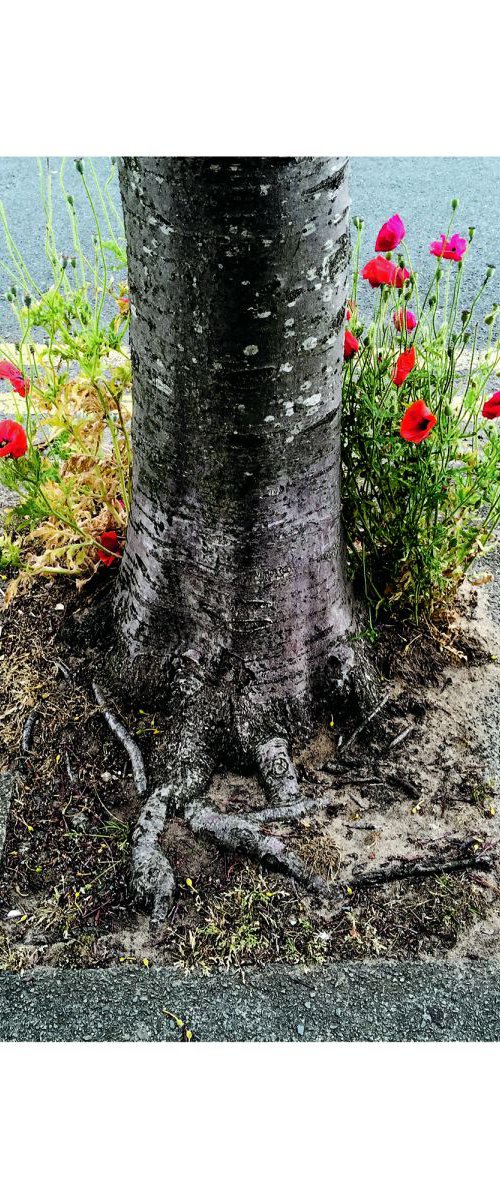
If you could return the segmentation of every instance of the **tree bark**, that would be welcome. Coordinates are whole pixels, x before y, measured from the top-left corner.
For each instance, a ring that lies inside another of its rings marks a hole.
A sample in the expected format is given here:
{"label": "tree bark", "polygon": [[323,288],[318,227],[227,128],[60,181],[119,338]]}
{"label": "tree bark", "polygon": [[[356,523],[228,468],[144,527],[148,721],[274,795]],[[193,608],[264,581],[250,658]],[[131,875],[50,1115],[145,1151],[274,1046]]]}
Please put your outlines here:
{"label": "tree bark", "polygon": [[348,196],[345,159],[211,159],[124,159],[120,173],[128,247],[134,404],[133,433],[134,461],[132,509],[116,604],[124,667],[136,677],[162,685],[174,659],[188,661],[199,675],[214,678],[231,664],[240,679],[254,682],[263,705],[280,700],[309,706],[323,686],[328,662],[353,628],[353,604],[346,584],[340,526],[340,402],[348,238]]}
{"label": "tree bark", "polygon": [[[318,702],[331,703],[332,688],[344,689],[357,663],[349,640],[357,622],[346,576],[340,519],[340,424],[344,318],[349,247],[347,160],[336,158],[129,158],[121,161],[120,176],[128,250],[134,404],[132,507],[115,603],[120,672],[138,688],[160,690],[180,717],[170,767],[183,773],[182,802],[201,829],[214,826],[200,800],[221,747],[214,744],[216,726],[240,764],[255,765],[271,805],[296,806],[297,780],[288,752],[291,736],[307,728]],[[151,873],[157,870],[157,832],[171,807],[178,807],[180,792],[171,782],[152,795],[143,813],[136,856],[145,894],[152,892]],[[251,844],[269,848],[269,838],[252,833]],[[226,820],[220,839],[227,845],[233,835]]]}

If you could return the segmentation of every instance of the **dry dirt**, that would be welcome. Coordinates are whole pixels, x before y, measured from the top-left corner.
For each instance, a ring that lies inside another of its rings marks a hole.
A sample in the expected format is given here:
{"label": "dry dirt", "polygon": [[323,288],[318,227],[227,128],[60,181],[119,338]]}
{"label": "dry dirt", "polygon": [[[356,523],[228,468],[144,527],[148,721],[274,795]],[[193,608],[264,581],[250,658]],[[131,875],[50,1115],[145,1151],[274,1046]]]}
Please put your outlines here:
{"label": "dry dirt", "polygon": [[[0,666],[0,769],[17,773],[0,881],[0,967],[14,970],[33,965],[104,965],[120,963],[179,963],[207,968],[274,961],[305,962],[364,957],[487,957],[500,951],[500,921],[496,781],[487,778],[484,714],[500,695],[500,635],[488,614],[487,586],[463,589],[458,610],[446,633],[391,625],[381,627],[374,650],[390,697],[378,716],[356,735],[362,718],[352,715],[339,724],[336,714],[327,714],[314,742],[295,756],[305,789],[319,786],[331,799],[326,811],[290,825],[287,837],[315,871],[339,886],[335,903],[312,895],[287,878],[222,853],[193,835],[180,818],[169,823],[163,843],[179,878],[179,892],[162,940],[151,941],[148,918],[135,912],[126,884],[130,834],[139,810],[126,755],[110,733],[91,696],[89,658],[74,638],[73,610],[94,607],[112,580],[103,572],[80,595],[69,583],[40,580],[27,596],[18,596],[1,615]],[[220,771],[211,786],[212,803],[225,808],[259,806],[263,800],[255,780]],[[140,743],[146,762],[167,731],[161,713],[121,707],[120,715]],[[360,877],[381,867],[397,873],[425,860],[432,874],[368,885]],[[20,754],[23,727],[33,707],[38,711],[30,752]],[[96,654],[107,654],[104,635]]]}

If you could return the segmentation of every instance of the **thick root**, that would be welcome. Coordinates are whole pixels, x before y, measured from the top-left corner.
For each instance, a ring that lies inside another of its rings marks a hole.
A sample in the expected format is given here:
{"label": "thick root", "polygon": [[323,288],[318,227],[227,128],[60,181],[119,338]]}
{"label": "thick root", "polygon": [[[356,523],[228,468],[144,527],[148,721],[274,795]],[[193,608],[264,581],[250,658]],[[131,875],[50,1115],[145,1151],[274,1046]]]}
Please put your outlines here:
{"label": "thick root", "polygon": [[284,806],[297,799],[299,792],[299,785],[296,773],[288,751],[286,740],[282,737],[277,736],[257,745],[255,752],[256,765],[267,797],[273,806]]}
{"label": "thick root", "polygon": [[174,873],[168,860],[159,847],[159,839],[164,828],[169,802],[169,788],[159,788],[151,794],[142,811],[132,839],[132,886],[135,897],[139,906],[152,911],[152,925],[159,926],[165,921],[174,899],[176,885]]}
{"label": "thick root", "polygon": [[98,685],[94,682],[93,687],[94,695],[104,718],[111,730],[123,746],[130,760],[134,782],[138,795],[144,795],[147,790],[147,781],[143,758],[139,747],[126,728],[106,704],[104,696]]}
{"label": "thick root", "polygon": [[323,877],[313,874],[305,861],[288,849],[281,839],[273,835],[266,834],[260,826],[263,814],[259,823],[256,817],[242,816],[222,813],[201,802],[195,802],[186,809],[185,815],[194,833],[207,835],[224,849],[237,853],[243,853],[291,876],[317,893],[330,896],[339,894],[339,889],[331,885]]}
{"label": "thick root", "polygon": [[[160,778],[166,767],[168,783],[153,790],[143,808],[133,837],[132,852],[132,888],[139,904],[152,912],[152,924],[157,929],[166,921],[175,897],[175,878],[171,865],[161,848],[160,839],[169,815],[181,813],[194,833],[210,839],[229,853],[246,855],[292,877],[310,890],[343,903],[344,889],[317,873],[288,843],[288,836],[271,831],[269,825],[289,825],[306,814],[328,806],[332,798],[320,792],[300,787],[287,742],[286,730],[257,710],[254,724],[251,717],[222,730],[221,709],[212,695],[210,705],[199,703],[199,695],[182,706],[166,746],[157,748],[155,775]],[[241,762],[256,771],[264,792],[264,807],[246,813],[222,811],[214,807],[208,796],[209,784],[222,752],[231,742],[239,749]]]}

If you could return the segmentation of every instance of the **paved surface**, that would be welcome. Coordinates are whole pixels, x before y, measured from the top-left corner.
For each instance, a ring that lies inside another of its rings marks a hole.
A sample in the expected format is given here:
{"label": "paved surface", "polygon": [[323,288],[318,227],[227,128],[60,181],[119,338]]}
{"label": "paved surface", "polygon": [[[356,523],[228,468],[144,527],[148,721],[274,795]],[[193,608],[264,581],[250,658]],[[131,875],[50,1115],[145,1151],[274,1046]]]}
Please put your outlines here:
{"label": "paved surface", "polygon": [[498,203],[500,187],[500,158],[363,157],[351,159],[351,213],[365,220],[363,235],[367,258],[371,256],[377,232],[384,220],[397,211],[405,222],[408,244],[414,266],[424,287],[436,263],[429,253],[429,243],[447,229],[451,213],[450,205],[453,198],[459,199],[459,207],[455,215],[454,229],[467,237],[469,226],[474,226],[476,231],[463,278],[461,308],[469,306],[484,277],[487,264],[497,267],[497,273],[477,310],[478,315],[485,314],[493,300],[500,301],[500,221]]}
{"label": "paved surface", "polygon": [[[463,289],[463,308],[469,304],[484,275],[488,262],[500,268],[500,221],[498,217],[498,197],[500,190],[500,158],[363,157],[351,159],[351,183],[352,213],[365,219],[364,242],[367,259],[371,255],[377,231],[385,219],[397,210],[405,220],[408,241],[414,264],[424,282],[434,264],[428,252],[429,242],[446,230],[450,214],[450,201],[455,197],[461,201],[456,217],[456,229],[466,234],[470,224],[477,228]],[[0,197],[5,207],[12,234],[18,243],[33,276],[40,286],[49,284],[51,277],[44,251],[43,218],[36,158],[0,157]],[[66,189],[74,195],[82,244],[87,254],[92,250],[93,221],[73,159],[67,158],[65,170]],[[60,251],[71,251],[72,242],[65,204],[60,191],[58,177],[62,159],[55,157],[47,160],[53,185],[54,222]],[[4,297],[6,283],[0,271],[0,340],[16,339],[18,332],[17,324]],[[102,188],[111,166],[109,158],[96,158],[93,162]],[[120,207],[118,183],[116,177],[110,189],[114,202]],[[488,297],[500,300],[498,281],[493,281]],[[4,235],[0,228],[0,257],[4,257]],[[366,288],[367,304],[373,300],[371,290]],[[484,312],[489,303],[488,298],[479,310]]]}
{"label": "paved surface", "polygon": [[[46,288],[54,281],[45,253],[44,240],[44,215],[42,206],[37,159],[30,157],[0,157],[0,200],[4,206],[10,231],[21,252],[33,279],[40,288]],[[74,159],[70,157],[65,160],[64,181],[67,192],[73,195],[82,249],[92,263],[94,255],[92,239],[95,233],[95,224]],[[63,160],[59,156],[41,160],[44,167],[49,170],[52,185],[53,221],[59,253],[73,253],[72,235],[66,204],[59,182],[59,174]],[[0,268],[0,341],[15,340],[19,335],[19,327],[5,296],[10,281]],[[101,189],[103,189],[111,168],[111,160],[107,158],[96,158],[92,160]],[[122,210],[116,173],[110,191],[113,202]],[[9,263],[3,229],[0,225],[0,258]],[[96,192],[89,178],[89,183],[96,199]],[[105,313],[111,313],[111,305],[105,307]],[[120,272],[114,271],[116,278],[121,278]]]}
{"label": "paved surface", "polygon": [[237,974],[190,975],[173,968],[65,971],[41,970],[20,975],[4,974],[0,979],[0,1040],[33,1041],[178,1041],[179,1029],[163,1011],[168,1010],[187,1023],[195,1039],[205,1041],[495,1041],[500,1039],[500,963],[469,963],[456,967],[432,964],[375,963],[330,965],[304,972],[303,968],[270,967],[248,972],[243,982]]}

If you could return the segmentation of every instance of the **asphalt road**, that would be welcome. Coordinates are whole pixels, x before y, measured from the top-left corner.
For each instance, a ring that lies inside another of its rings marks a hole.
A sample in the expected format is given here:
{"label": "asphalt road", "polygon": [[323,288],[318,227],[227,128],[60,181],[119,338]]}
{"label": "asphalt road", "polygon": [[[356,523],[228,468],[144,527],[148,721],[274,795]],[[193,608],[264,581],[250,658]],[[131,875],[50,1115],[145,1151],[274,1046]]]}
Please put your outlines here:
{"label": "asphalt road", "polygon": [[0,979],[0,1041],[180,1041],[182,1032],[167,1013],[176,1015],[199,1041],[305,1042],[310,1041],[500,1041],[499,964],[469,962],[461,964],[371,962],[327,965],[308,970],[280,965],[246,971],[244,981],[237,971],[204,976],[174,968],[71,970],[42,969],[22,974],[3,973]]}
{"label": "asphalt road", "polygon": [[[406,224],[408,241],[414,265],[424,281],[434,263],[428,252],[429,242],[447,229],[452,198],[459,198],[460,206],[456,216],[455,230],[467,235],[468,226],[475,225],[476,232],[464,278],[463,307],[469,305],[484,276],[487,263],[500,267],[500,158],[378,158],[353,158],[351,165],[352,213],[365,219],[364,242],[367,260],[372,254],[376,234],[382,222],[395,212],[399,212]],[[5,207],[10,228],[34,278],[42,286],[48,285],[51,278],[44,251],[44,225],[36,158],[2,157],[0,161],[0,199]],[[74,195],[83,248],[88,252],[92,249],[93,220],[74,161],[68,157],[65,168],[66,188]],[[61,252],[72,250],[71,235],[65,204],[59,186],[60,157],[42,160],[50,171],[53,185],[54,221]],[[0,298],[0,339],[13,340],[17,335],[17,326],[8,304]],[[112,164],[108,158],[96,158],[92,161],[102,188]],[[494,279],[487,296],[500,302],[500,281]],[[110,190],[116,204],[120,205],[117,175]],[[0,257],[5,257],[4,233],[0,228]],[[0,269],[0,297],[5,295],[6,281]]]}

